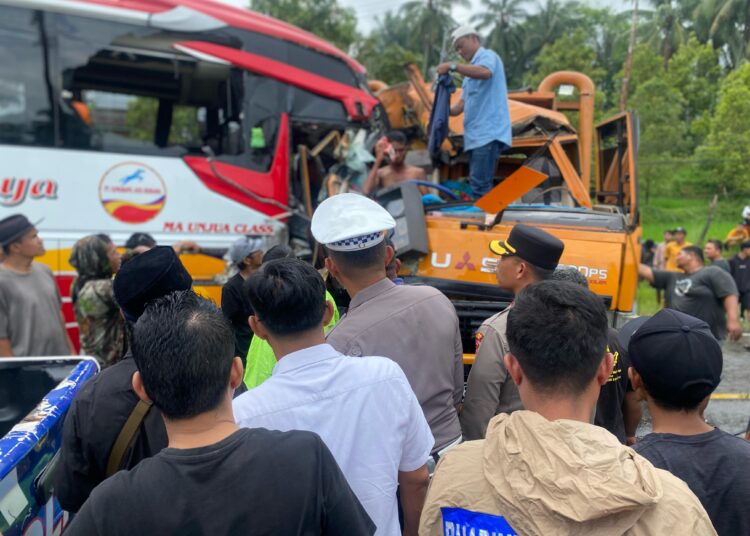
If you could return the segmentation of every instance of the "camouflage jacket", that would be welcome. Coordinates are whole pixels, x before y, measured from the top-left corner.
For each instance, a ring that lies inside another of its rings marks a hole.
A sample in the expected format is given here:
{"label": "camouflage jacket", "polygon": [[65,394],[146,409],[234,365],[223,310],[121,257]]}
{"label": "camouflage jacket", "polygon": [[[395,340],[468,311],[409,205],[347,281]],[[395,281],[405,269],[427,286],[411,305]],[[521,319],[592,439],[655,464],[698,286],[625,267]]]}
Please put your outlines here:
{"label": "camouflage jacket", "polygon": [[112,280],[106,279],[89,280],[79,292],[78,298],[74,306],[75,316],[80,328],[81,353],[95,357],[103,368],[111,365],[120,360],[126,349],[126,325],[113,294],[113,285]]}

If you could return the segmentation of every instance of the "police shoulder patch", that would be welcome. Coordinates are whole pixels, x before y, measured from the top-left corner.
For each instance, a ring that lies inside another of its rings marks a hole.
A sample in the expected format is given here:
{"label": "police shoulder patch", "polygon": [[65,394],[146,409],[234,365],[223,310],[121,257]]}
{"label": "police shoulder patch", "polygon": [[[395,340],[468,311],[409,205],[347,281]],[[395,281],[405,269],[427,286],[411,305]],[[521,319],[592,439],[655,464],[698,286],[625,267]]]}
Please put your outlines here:
{"label": "police shoulder patch", "polygon": [[484,337],[484,333],[477,331],[475,335],[475,352],[478,352]]}

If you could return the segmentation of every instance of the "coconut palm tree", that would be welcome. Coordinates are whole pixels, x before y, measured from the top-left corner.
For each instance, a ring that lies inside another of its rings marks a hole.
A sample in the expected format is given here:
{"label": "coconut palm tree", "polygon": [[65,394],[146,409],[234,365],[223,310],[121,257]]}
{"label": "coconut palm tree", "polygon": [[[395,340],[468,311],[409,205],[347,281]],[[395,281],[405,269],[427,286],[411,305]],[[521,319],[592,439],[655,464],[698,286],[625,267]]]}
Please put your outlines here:
{"label": "coconut palm tree", "polygon": [[441,50],[452,28],[456,25],[452,15],[452,7],[457,6],[466,7],[470,6],[470,0],[412,0],[403,4],[400,11],[403,16],[412,22],[413,34],[412,32],[413,49],[423,51],[424,60],[423,71],[426,72],[428,67],[436,64],[439,60]]}
{"label": "coconut palm tree", "polygon": [[715,0],[704,2],[712,15],[709,35],[712,40],[724,41],[728,48],[729,58],[733,67],[737,66],[743,58],[750,59],[750,0]]}
{"label": "coconut palm tree", "polygon": [[650,20],[647,24],[647,42],[658,50],[663,58],[665,69],[669,60],[679,46],[686,40],[687,32],[684,23],[684,13],[679,2],[672,0],[651,0],[654,8],[651,14]]}
{"label": "coconut palm tree", "polygon": [[527,14],[526,10],[522,7],[526,2],[525,0],[482,0],[483,11],[472,16],[471,21],[476,27],[478,31],[487,31],[486,45],[496,51],[502,57],[510,56],[515,51],[520,43],[520,39],[517,30],[517,24],[525,18]]}

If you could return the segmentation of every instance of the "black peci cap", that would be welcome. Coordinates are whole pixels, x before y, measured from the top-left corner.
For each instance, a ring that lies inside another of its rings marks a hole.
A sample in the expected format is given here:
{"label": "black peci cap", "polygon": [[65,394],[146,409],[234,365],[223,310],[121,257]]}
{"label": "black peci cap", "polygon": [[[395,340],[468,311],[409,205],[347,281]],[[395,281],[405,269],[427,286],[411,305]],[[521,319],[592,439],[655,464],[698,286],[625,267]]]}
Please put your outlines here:
{"label": "black peci cap", "polygon": [[129,321],[134,322],[140,317],[149,302],[166,295],[174,291],[191,289],[192,279],[172,247],[166,246],[158,246],[132,258],[124,264],[115,277],[113,286],[116,301]]}
{"label": "black peci cap", "polygon": [[626,324],[620,331],[618,339],[628,352],[632,365],[642,378],[650,394],[656,398],[680,405],[697,403],[713,392],[720,383],[723,364],[723,357],[720,344],[712,334],[707,323],[689,315],[670,309],[663,309],[651,317],[641,317]]}
{"label": "black peci cap", "polygon": [[564,249],[564,244],[560,239],[541,229],[523,224],[516,224],[506,240],[495,240],[490,242],[489,247],[492,252],[501,256],[518,256],[533,265],[543,269],[554,270],[557,266]]}
{"label": "black peci cap", "polygon": [[0,220],[0,246],[5,246],[20,238],[30,229],[42,221],[41,219],[33,224],[29,221],[27,217],[21,214],[15,214]]}

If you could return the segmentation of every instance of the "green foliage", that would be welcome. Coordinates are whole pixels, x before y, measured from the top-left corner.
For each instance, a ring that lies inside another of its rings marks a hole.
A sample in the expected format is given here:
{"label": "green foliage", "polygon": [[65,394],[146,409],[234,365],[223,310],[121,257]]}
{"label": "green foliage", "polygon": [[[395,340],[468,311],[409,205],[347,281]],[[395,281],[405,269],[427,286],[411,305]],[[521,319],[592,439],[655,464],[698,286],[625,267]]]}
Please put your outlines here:
{"label": "green foliage", "polygon": [[[635,47],[633,54],[631,73],[628,89],[630,95],[635,94],[640,85],[654,77],[664,76],[663,59],[649,46],[645,44],[640,44]],[[618,81],[617,88],[619,93],[624,75],[624,69],[617,74]]]}
{"label": "green foliage", "polygon": [[251,9],[297,26],[329,41],[341,49],[347,51],[357,38],[356,28],[357,22],[356,14],[352,8],[343,7],[335,0],[251,0]]}
{"label": "green foliage", "polygon": [[[523,37],[520,30],[520,23],[527,15],[524,5],[526,4],[525,0],[481,0],[482,5],[486,10],[473,15],[471,21],[475,24],[478,31],[486,33],[485,46],[494,50],[509,63],[512,71],[513,60],[523,53]],[[510,79],[516,73],[511,73],[508,77]]]}
{"label": "green foliage", "polygon": [[705,145],[699,149],[698,154],[705,166],[711,173],[711,177],[716,186],[727,191],[746,189],[750,170],[750,98],[750,63],[745,63],[735,71],[729,74],[721,83],[716,109],[710,121],[710,131]]}
{"label": "green foliage", "polygon": [[[689,148],[693,149],[702,142],[706,132],[706,118],[714,108],[722,71],[719,64],[717,51],[708,43],[704,44],[699,43],[695,35],[691,35],[686,43],[670,59],[665,79],[666,83],[680,92],[684,101],[684,107],[682,117],[686,123],[692,138]],[[692,124],[697,121],[694,128]]]}
{"label": "green foliage", "polygon": [[657,50],[662,57],[665,67],[671,57],[684,42],[687,36],[686,25],[689,19],[687,10],[683,9],[683,3],[678,0],[651,0],[654,10],[642,12],[646,17],[646,22],[642,27],[644,35],[644,41]]}
{"label": "green foliage", "polygon": [[596,83],[601,81],[605,73],[604,69],[598,66],[596,54],[589,37],[581,28],[562,37],[549,44],[544,46],[534,62],[534,69],[528,77],[528,82],[532,87],[536,87],[542,79],[552,72],[562,70],[573,70],[585,73]]}
{"label": "green foliage", "polygon": [[655,77],[640,85],[630,102],[632,106],[644,120],[641,125],[640,154],[644,158],[649,156],[671,154],[676,155],[684,152],[687,132],[687,127],[682,118],[685,101],[678,89],[672,86],[662,77]]}
{"label": "green foliage", "polygon": [[640,85],[630,101],[630,106],[638,111],[641,120],[640,131],[639,156],[641,163],[639,167],[641,187],[645,189],[648,196],[654,188],[654,184],[660,182],[669,168],[664,164],[670,160],[671,155],[684,151],[687,132],[686,124],[681,120],[685,101],[679,91],[667,84],[663,77],[654,77]]}
{"label": "green foliage", "polygon": [[406,77],[404,67],[408,63],[422,64],[423,58],[420,54],[410,51],[395,43],[382,46],[372,38],[368,38],[358,45],[357,60],[368,66],[368,78],[383,81],[391,85],[404,81]]}
{"label": "green foliage", "polygon": [[696,27],[702,41],[706,42],[710,39],[714,46],[721,52],[723,63],[735,69],[745,60],[750,59],[750,0],[705,0],[695,9]]}
{"label": "green foliage", "polygon": [[[153,143],[158,109],[158,99],[146,97],[138,97],[128,102],[125,118],[125,123],[127,130],[127,137]],[[199,125],[197,121],[195,108],[183,106],[175,106],[173,110],[172,122],[168,139],[168,145],[178,145],[193,146],[200,145]]]}
{"label": "green foliage", "polygon": [[422,71],[426,72],[428,68],[440,62],[442,52],[451,49],[450,33],[457,25],[451,14],[454,7],[470,7],[470,0],[410,0],[402,5],[400,12],[401,16],[409,22],[411,30],[407,43],[413,51],[421,51],[423,58]]}

